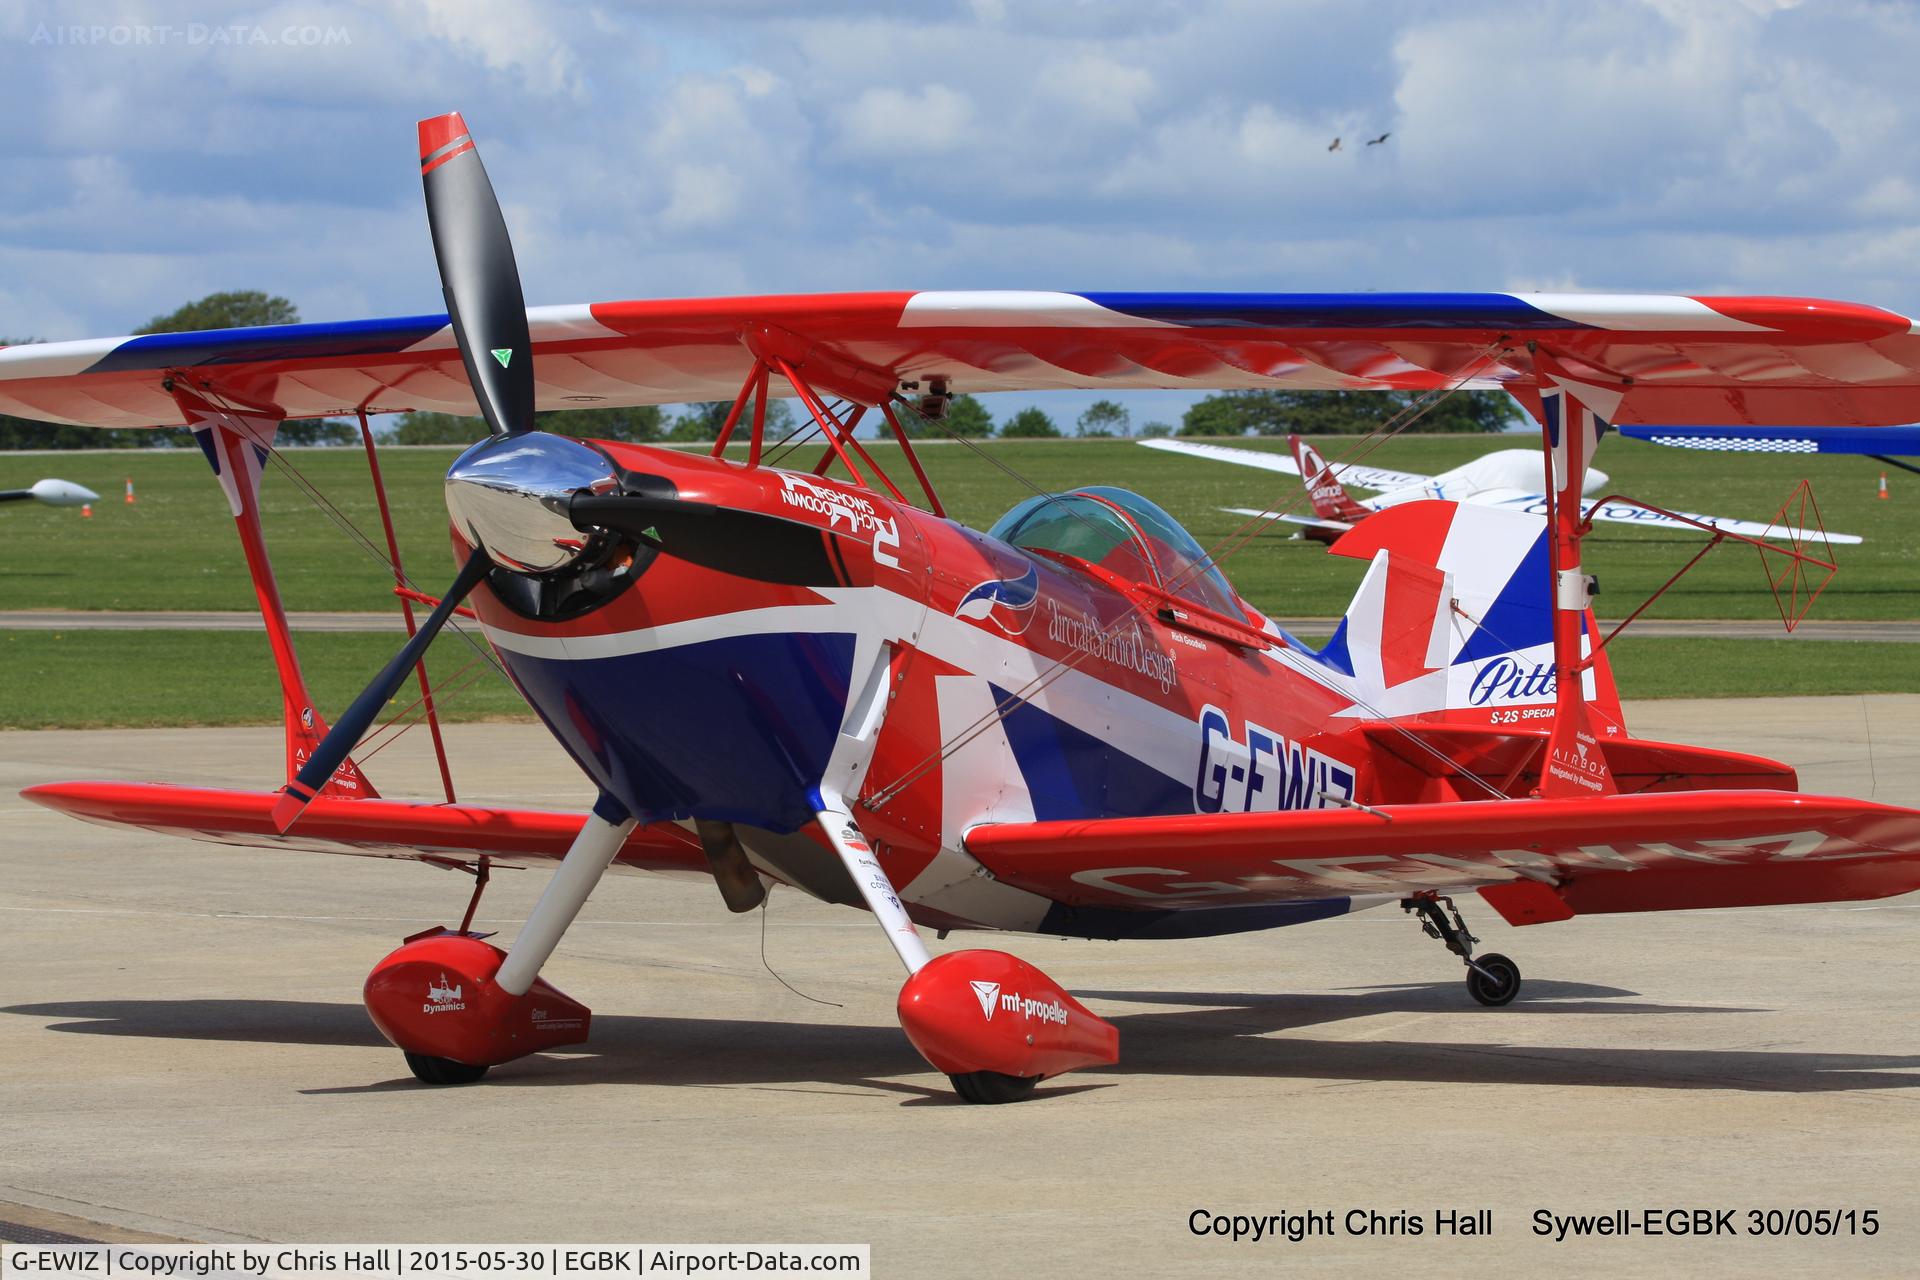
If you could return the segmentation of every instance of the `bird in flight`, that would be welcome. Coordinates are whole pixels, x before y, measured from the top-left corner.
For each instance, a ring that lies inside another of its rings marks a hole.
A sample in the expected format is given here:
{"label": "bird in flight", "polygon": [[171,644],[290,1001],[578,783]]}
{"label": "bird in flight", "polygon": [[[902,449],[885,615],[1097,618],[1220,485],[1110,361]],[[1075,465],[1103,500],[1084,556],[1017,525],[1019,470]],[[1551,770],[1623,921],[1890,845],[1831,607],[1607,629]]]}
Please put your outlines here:
{"label": "bird in flight", "polygon": [[1341,137],[1336,137],[1327,148],[1327,152],[1334,152],[1341,149],[1342,141]]}
{"label": "bird in flight", "polygon": [[1385,143],[1391,135],[1389,131],[1382,134],[1368,141],[1365,145],[1369,147]]}

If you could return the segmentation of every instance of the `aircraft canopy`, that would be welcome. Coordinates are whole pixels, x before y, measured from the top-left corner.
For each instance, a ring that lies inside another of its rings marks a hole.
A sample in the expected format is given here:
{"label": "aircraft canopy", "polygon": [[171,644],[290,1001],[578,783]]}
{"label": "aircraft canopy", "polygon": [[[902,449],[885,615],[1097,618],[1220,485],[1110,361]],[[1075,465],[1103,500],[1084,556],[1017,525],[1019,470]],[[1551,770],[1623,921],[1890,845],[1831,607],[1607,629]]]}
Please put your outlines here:
{"label": "aircraft canopy", "polygon": [[1108,486],[1093,486],[1065,494],[1036,495],[1013,508],[991,528],[989,535],[1023,548],[1060,553],[1090,563],[1136,581],[1144,581],[1230,618],[1241,614],[1235,593],[1196,539],[1160,507],[1135,492]]}

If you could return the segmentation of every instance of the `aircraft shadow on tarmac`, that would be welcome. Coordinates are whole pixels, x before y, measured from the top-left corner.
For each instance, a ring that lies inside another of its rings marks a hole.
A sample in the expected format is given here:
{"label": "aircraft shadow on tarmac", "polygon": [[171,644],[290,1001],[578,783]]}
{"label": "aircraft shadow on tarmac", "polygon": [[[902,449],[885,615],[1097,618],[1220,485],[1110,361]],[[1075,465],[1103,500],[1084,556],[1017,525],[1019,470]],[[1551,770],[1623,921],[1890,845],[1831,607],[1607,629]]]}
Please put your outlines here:
{"label": "aircraft shadow on tarmac", "polygon": [[[1492,1019],[1583,1015],[1750,1014],[1765,1010],[1632,1001],[1633,992],[1587,984],[1531,980],[1524,998],[1506,1010],[1482,1010],[1468,1004],[1457,983],[1417,984],[1303,995],[1146,991],[1079,993],[1088,1001],[1177,1007],[1130,1013],[1105,1011],[1122,1032],[1123,1059],[1117,1068],[1078,1074],[1043,1092],[1061,1094],[1102,1087],[1102,1077],[1125,1074],[1725,1090],[1803,1093],[1920,1087],[1920,1055],[1378,1039],[1314,1039],[1299,1030],[1367,1016],[1445,1014],[1467,1018],[1482,1033]],[[885,1079],[925,1071],[896,1027],[595,1014],[590,1046],[510,1063],[489,1076],[490,1087],[612,1083],[675,1086],[880,1089],[910,1094],[912,1104],[950,1100],[949,1093]],[[260,1000],[103,1000],[15,1005],[0,1012],[55,1021],[47,1030],[65,1033],[277,1044],[385,1047],[359,1004]],[[409,1078],[307,1090],[319,1094],[417,1088]]]}

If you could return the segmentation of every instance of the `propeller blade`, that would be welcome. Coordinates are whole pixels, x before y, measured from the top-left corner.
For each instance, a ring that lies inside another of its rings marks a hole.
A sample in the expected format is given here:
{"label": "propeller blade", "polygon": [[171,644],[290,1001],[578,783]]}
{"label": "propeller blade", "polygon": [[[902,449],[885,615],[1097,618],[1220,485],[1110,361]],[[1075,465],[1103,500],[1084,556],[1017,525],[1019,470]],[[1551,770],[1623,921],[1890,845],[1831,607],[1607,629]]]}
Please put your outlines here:
{"label": "propeller blade", "polygon": [[568,511],[575,527],[611,529],[659,547],[664,554],[713,570],[768,583],[809,587],[846,585],[847,574],[829,543],[838,533],[768,514],[690,501],[666,494],[631,493],[600,495],[581,493],[573,498]]}
{"label": "propeller blade", "polygon": [[440,603],[415,634],[338,719],[272,809],[272,819],[280,832],[286,832],[357,744],[455,610],[494,566],[483,550],[473,552]]}
{"label": "propeller blade", "polygon": [[494,436],[516,435],[532,429],[535,399],[531,348],[524,298],[507,229],[493,189],[461,115],[452,113],[419,122],[418,134],[427,211],[439,271],[455,337],[481,412]]}

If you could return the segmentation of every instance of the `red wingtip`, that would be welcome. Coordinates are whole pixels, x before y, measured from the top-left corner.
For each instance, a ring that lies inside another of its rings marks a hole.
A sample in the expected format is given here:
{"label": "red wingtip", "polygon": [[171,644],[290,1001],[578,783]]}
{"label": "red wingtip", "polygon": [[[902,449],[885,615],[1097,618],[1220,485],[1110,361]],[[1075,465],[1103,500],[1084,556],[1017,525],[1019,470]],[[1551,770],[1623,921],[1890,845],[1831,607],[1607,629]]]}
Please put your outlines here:
{"label": "red wingtip", "polygon": [[271,819],[277,831],[285,834],[304,810],[313,797],[296,790],[295,785],[289,784],[283,791],[270,812]]}
{"label": "red wingtip", "polygon": [[418,127],[420,157],[423,163],[437,151],[469,132],[461,115],[457,111],[420,121]]}

